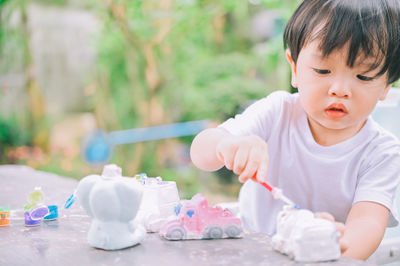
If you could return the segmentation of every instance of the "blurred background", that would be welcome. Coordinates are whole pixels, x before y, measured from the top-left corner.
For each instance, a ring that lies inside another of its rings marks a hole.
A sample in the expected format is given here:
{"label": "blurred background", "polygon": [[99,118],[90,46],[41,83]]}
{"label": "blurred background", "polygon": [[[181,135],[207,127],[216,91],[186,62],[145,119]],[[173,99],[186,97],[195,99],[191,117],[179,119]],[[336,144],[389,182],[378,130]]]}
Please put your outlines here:
{"label": "blurred background", "polygon": [[92,173],[99,174],[104,162],[115,163],[122,168],[124,176],[133,176],[140,173],[176,181],[182,198],[187,198],[199,192],[212,197],[211,202],[236,200],[240,186],[235,175],[225,169],[212,173],[206,173],[195,168],[190,162],[189,149],[193,136],[171,138],[106,146],[103,163],[91,163],[84,150],[96,130],[101,128],[104,139],[112,132],[207,119],[205,126],[214,126],[241,111],[254,100],[265,96],[275,90],[290,90],[290,72],[284,56],[282,37],[285,24],[299,1],[291,0],[64,0],[0,0],[0,164],[24,164],[36,169],[51,172],[78,180]]}

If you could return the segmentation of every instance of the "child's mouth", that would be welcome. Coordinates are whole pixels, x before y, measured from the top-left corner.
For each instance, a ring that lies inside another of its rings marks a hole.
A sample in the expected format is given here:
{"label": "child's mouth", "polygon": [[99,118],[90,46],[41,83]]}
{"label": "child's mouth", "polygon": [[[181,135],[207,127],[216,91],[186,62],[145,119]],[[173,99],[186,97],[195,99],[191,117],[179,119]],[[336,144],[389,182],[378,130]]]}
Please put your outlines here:
{"label": "child's mouth", "polygon": [[345,106],[343,104],[339,103],[334,103],[336,104],[331,104],[326,110],[325,108],[325,113],[331,118],[341,118],[348,114]]}

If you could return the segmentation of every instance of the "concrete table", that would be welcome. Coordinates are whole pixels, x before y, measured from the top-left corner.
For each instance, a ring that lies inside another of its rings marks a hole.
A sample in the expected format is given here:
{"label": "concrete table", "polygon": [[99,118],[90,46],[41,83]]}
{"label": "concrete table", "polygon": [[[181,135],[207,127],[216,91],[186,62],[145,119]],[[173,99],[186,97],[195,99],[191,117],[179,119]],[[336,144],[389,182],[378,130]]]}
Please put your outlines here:
{"label": "concrete table", "polygon": [[[202,240],[170,241],[162,239],[156,234],[148,234],[145,240],[139,245],[116,251],[106,251],[90,247],[87,242],[87,233],[90,223],[90,219],[80,207],[78,202],[69,209],[64,211],[63,206],[65,202],[77,186],[78,181],[35,170],[25,166],[18,166],[2,165],[0,169],[0,206],[8,206],[11,210],[11,225],[0,228],[0,265],[96,265],[192,265],[305,265],[307,264],[296,263],[287,257],[272,250],[269,236],[259,233],[246,233],[243,239]],[[45,195],[45,204],[59,206],[59,219],[54,221],[47,221],[36,227],[24,227],[22,206],[27,204],[27,196],[36,186],[40,186]],[[345,266],[372,265],[362,261],[343,258],[337,261],[324,263],[315,263],[310,265],[341,265]]]}

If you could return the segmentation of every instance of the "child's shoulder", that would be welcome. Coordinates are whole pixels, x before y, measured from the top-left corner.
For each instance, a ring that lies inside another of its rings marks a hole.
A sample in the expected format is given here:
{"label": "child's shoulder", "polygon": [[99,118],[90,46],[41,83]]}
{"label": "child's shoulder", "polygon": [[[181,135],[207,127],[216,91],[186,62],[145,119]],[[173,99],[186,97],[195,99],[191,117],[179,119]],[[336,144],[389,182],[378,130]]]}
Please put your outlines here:
{"label": "child's shoulder", "polygon": [[384,157],[391,156],[396,157],[400,163],[400,142],[398,138],[392,133],[381,126],[375,121],[370,117],[367,123],[368,129],[370,133],[369,135],[370,137],[368,143],[368,150],[371,158],[378,157]]}
{"label": "child's shoulder", "polygon": [[293,93],[293,94],[285,90],[277,90],[272,92],[266,97],[273,97],[286,99],[286,98],[290,99],[291,98],[296,98],[298,97],[298,93]]}
{"label": "child's shoulder", "polygon": [[271,92],[266,98],[267,100],[272,101],[277,101],[282,103],[296,103],[298,99],[298,93],[291,93],[287,91],[283,90],[278,90]]}
{"label": "child's shoulder", "polygon": [[373,139],[376,143],[389,143],[396,146],[400,146],[400,142],[398,137],[397,137],[391,132],[383,127],[376,121],[371,117],[369,117],[367,123],[368,126],[369,124],[369,130],[374,132],[375,136],[376,135]]}

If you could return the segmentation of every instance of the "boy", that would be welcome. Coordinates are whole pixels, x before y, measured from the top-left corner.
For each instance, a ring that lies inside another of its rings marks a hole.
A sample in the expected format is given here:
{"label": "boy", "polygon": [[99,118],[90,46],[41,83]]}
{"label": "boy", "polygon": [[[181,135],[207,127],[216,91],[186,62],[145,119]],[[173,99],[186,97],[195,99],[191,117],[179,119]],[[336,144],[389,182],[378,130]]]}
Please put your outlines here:
{"label": "boy", "polygon": [[365,260],[374,252],[381,242],[386,226],[393,226],[397,224],[395,205],[393,201],[400,174],[400,144],[394,136],[383,129],[369,116],[378,100],[384,100],[392,83],[400,77],[400,6],[398,0],[304,0],[296,10],[286,26],[284,37],[286,56],[291,67],[293,87],[298,88],[299,93],[275,92],[247,108],[244,113],[228,120],[216,128],[206,129],[195,137],[191,149],[191,157],[194,164],[204,170],[213,171],[225,166],[239,176],[239,181],[244,182],[239,197],[241,217],[245,227],[252,230],[273,234],[276,227],[276,215],[282,208],[282,203],[273,199],[270,193],[251,179],[254,175],[259,180],[265,180],[283,190],[286,196],[302,207],[317,212],[327,212],[323,216],[338,222],[342,236],[340,242],[344,256]]}

